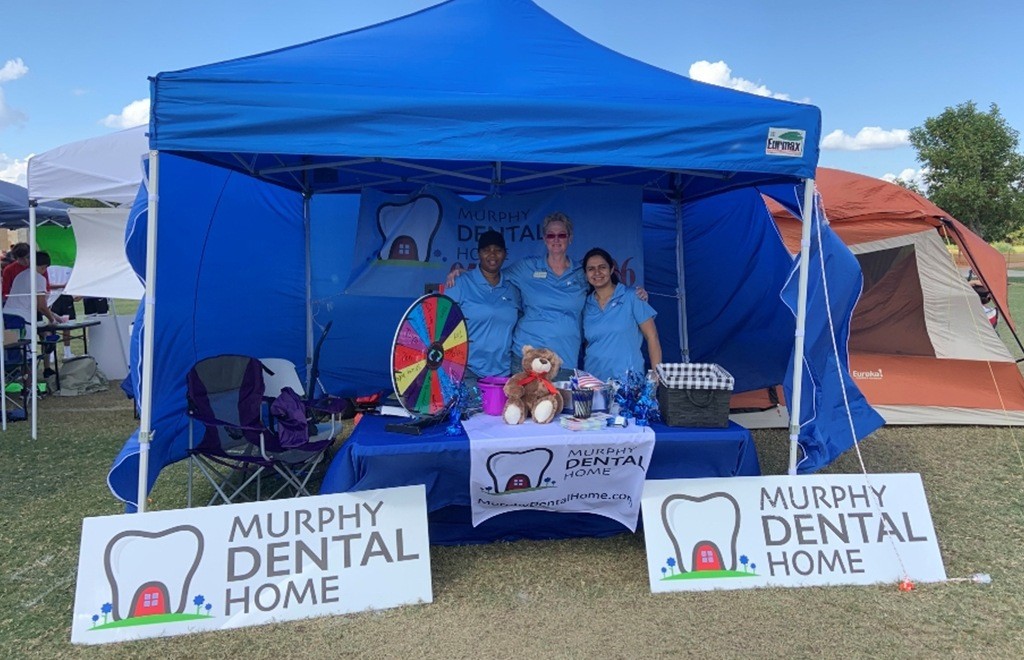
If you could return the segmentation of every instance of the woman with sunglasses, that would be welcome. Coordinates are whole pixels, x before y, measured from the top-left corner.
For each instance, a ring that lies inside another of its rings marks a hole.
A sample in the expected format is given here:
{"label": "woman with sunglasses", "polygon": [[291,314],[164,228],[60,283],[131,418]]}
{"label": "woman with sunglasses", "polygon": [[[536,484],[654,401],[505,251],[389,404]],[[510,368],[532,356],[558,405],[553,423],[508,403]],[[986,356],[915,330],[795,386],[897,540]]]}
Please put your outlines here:
{"label": "woman with sunglasses", "polygon": [[610,253],[600,248],[593,248],[582,258],[589,291],[583,313],[583,330],[586,341],[585,370],[599,379],[623,378],[628,371],[644,374],[644,362],[640,345],[646,340],[648,356],[653,367],[662,361],[662,352],[654,320],[656,312],[649,304],[639,298],[636,293],[620,283]]}
{"label": "woman with sunglasses", "polygon": [[563,380],[568,378],[578,363],[582,337],[581,316],[586,297],[586,284],[582,268],[568,257],[567,251],[573,237],[572,221],[564,213],[556,212],[545,217],[542,226],[546,255],[524,258],[511,265],[504,273],[522,294],[523,312],[513,334],[513,372],[521,369],[521,358],[524,345],[547,347],[557,353],[563,365],[559,375],[551,379]]}

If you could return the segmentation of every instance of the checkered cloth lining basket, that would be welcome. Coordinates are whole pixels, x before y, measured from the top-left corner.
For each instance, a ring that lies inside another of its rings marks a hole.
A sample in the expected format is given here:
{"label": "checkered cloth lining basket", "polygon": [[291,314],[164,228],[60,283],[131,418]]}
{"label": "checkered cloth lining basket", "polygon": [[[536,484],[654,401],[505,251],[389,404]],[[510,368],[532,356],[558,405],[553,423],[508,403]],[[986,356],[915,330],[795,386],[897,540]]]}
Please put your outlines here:
{"label": "checkered cloth lining basket", "polygon": [[659,376],[658,399],[662,419],[668,426],[693,427],[728,427],[729,403],[735,379],[725,370],[717,364],[697,363],[664,363],[657,366]]}

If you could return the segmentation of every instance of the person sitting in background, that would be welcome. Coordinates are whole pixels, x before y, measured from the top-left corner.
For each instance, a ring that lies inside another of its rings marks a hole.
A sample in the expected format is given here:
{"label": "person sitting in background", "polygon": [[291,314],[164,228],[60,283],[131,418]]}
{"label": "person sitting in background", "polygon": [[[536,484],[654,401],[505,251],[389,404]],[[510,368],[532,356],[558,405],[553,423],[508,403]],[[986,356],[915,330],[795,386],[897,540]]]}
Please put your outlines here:
{"label": "person sitting in background", "polygon": [[[20,272],[13,280],[8,297],[3,306],[3,313],[7,314],[16,315],[24,319],[27,325],[31,323],[31,300],[32,274],[26,269]],[[44,317],[49,322],[54,324],[67,321],[64,317],[54,314],[47,303],[47,283],[44,273],[50,265],[50,258],[47,252],[37,252],[35,277],[37,297],[37,311],[41,321]]]}
{"label": "person sitting in background", "polygon": [[639,299],[635,292],[620,284],[611,255],[601,248],[593,248],[584,256],[583,267],[590,287],[583,313],[583,332],[586,343],[584,365],[587,372],[602,380],[624,377],[627,371],[644,374],[644,362],[640,344],[646,341],[648,355],[652,368],[662,361],[662,352],[654,320],[656,312],[649,304]]}
{"label": "person sitting in background", "polygon": [[[31,304],[32,278],[35,278],[36,295],[38,317],[54,324],[68,321],[65,317],[54,314],[47,303],[47,282],[44,275],[51,262],[49,254],[45,252],[36,252],[36,269],[35,274],[25,269],[15,277],[12,283],[8,298],[3,305],[3,314],[8,315],[14,315],[23,319],[27,325],[31,324]],[[45,365],[44,376],[50,375],[49,353],[47,350],[47,364]]]}
{"label": "person sitting in background", "polygon": [[29,268],[30,249],[28,243],[17,243],[9,250],[8,255],[10,262],[5,266],[0,274],[0,282],[2,282],[2,298],[5,303],[7,301],[15,277]]}
{"label": "person sitting in background", "polygon": [[470,271],[445,290],[445,294],[459,304],[466,319],[470,343],[469,362],[464,381],[468,387],[474,386],[479,377],[494,376],[509,376],[511,367],[512,334],[519,316],[521,305],[520,292],[500,273],[507,254],[505,239],[498,231],[489,230],[480,235],[478,242],[479,267]]}

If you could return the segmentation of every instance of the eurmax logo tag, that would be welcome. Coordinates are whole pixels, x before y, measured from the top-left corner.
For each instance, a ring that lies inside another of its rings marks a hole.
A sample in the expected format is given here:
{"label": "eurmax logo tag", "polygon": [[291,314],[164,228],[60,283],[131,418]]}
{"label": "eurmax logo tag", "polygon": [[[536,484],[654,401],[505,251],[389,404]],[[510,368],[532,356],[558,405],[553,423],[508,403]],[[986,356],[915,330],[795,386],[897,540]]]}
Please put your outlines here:
{"label": "eurmax logo tag", "polygon": [[804,145],[806,137],[806,131],[797,129],[774,128],[770,128],[766,143],[766,155],[772,155],[792,157],[802,157],[804,152]]}

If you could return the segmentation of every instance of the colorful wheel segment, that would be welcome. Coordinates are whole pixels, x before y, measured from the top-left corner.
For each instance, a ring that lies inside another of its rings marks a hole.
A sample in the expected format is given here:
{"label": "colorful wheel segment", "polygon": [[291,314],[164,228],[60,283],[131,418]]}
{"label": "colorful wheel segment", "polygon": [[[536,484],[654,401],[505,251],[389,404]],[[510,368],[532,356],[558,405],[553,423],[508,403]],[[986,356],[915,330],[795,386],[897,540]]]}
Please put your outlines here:
{"label": "colorful wheel segment", "polygon": [[456,303],[445,295],[428,294],[415,302],[405,314],[397,329],[392,352],[393,386],[400,402],[409,413],[434,414],[444,409],[455,395],[464,375],[468,359],[468,333],[464,316]]}

